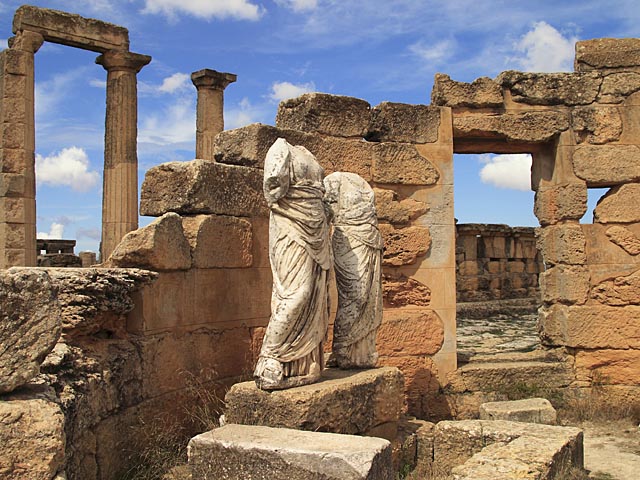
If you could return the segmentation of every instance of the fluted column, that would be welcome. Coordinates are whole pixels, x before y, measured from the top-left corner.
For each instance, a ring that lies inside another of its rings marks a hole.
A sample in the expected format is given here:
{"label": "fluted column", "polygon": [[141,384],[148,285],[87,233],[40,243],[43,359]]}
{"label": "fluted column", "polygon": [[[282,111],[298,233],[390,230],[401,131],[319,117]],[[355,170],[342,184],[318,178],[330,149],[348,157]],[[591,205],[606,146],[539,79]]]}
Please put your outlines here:
{"label": "fluted column", "polygon": [[99,56],[95,61],[107,70],[105,134],[105,148],[103,182],[102,238],[101,246],[101,261],[105,261],[127,232],[138,228],[137,125],[137,73],[151,61],[151,57],[126,51],[113,50]]}
{"label": "fluted column", "polygon": [[35,156],[34,81],[34,55],[45,40],[41,34],[29,31],[18,31],[15,37],[9,39],[10,48],[0,52],[0,268],[7,268],[13,266],[36,266],[37,259],[36,244]]}
{"label": "fluted column", "polygon": [[192,73],[191,78],[194,85],[197,89],[196,147],[196,158],[200,159],[213,160],[213,141],[217,134],[224,130],[224,119],[223,115],[224,99],[224,89],[231,83],[235,82],[237,78],[236,74],[218,72],[209,68]]}

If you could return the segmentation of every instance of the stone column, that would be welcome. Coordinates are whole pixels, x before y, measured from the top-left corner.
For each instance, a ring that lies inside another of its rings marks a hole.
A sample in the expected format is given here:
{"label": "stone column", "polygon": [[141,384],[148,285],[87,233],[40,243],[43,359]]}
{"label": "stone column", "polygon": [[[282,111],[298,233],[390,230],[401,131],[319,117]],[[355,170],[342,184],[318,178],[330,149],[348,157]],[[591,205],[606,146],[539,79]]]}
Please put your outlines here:
{"label": "stone column", "polygon": [[200,159],[213,160],[213,143],[215,136],[224,129],[223,107],[224,89],[231,83],[235,82],[237,78],[236,74],[223,73],[208,69],[192,72],[191,79],[197,90],[196,148],[196,158]]}
{"label": "stone column", "polygon": [[101,261],[105,261],[127,232],[138,228],[137,123],[137,73],[151,61],[151,57],[126,51],[113,50],[100,55],[95,61],[107,70],[106,110],[105,129],[105,155],[104,162]]}
{"label": "stone column", "polygon": [[36,236],[35,169],[34,70],[34,55],[44,41],[42,35],[28,31],[19,31],[16,36],[9,40],[10,48],[0,53],[0,268],[7,268],[13,266],[37,266]]}

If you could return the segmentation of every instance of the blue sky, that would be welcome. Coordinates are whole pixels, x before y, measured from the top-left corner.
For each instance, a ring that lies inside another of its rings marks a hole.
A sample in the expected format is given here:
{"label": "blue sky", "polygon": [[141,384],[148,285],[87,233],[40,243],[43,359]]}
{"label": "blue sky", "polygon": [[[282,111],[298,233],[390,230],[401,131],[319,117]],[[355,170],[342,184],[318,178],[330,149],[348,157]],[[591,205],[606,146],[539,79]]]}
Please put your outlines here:
{"label": "blue sky", "polygon": [[[636,0],[591,1],[369,0],[55,0],[31,2],[37,6],[59,9],[119,24],[129,29],[132,51],[153,56],[153,61],[139,73],[139,147],[140,183],[147,168],[171,160],[191,160],[194,156],[196,91],[189,78],[191,72],[205,68],[238,74],[238,81],[225,90],[225,128],[233,128],[256,122],[273,124],[279,100],[312,91],[359,97],[374,105],[384,101],[429,104],[434,74],[441,71],[460,81],[471,81],[480,76],[494,77],[503,70],[550,71],[572,71],[574,42],[579,39],[640,36],[640,6]],[[36,124],[38,233],[78,240],[76,251],[99,249],[106,71],[94,63],[95,53],[47,43],[36,54]],[[455,158],[455,213],[460,222],[508,223],[514,225],[537,225],[533,212],[533,193],[528,190],[527,157],[462,155]],[[14,11],[22,2],[0,0],[0,48],[5,48]],[[142,217],[141,225],[151,221]]]}

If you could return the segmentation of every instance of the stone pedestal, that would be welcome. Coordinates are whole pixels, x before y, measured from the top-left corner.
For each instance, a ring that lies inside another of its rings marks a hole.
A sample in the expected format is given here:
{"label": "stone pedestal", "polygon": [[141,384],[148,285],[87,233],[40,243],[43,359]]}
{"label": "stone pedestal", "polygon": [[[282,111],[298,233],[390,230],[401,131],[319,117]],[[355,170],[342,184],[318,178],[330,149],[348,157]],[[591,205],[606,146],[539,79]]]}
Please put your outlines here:
{"label": "stone pedestal", "polygon": [[95,61],[107,70],[106,114],[105,127],[105,155],[104,166],[101,261],[105,261],[126,233],[138,228],[137,125],[137,81],[136,74],[151,61],[151,57],[130,52],[113,50],[100,55]]}
{"label": "stone pedestal", "polygon": [[395,477],[391,464],[391,447],[388,441],[382,439],[258,426],[227,425],[195,437],[189,443],[188,453],[194,479],[213,480],[275,479],[298,480],[316,479],[337,480],[387,480]]}
{"label": "stone pedestal", "polygon": [[361,370],[346,370],[328,369],[323,372],[323,378],[319,383],[284,390],[268,392],[258,389],[253,381],[235,384],[226,395],[225,400],[227,407],[225,415],[227,423],[292,428],[301,430],[318,431],[346,434],[379,436],[391,440],[396,437],[397,425],[404,406],[404,380],[401,372],[395,367]]}
{"label": "stone pedestal", "polygon": [[223,106],[224,102],[224,89],[231,83],[235,82],[237,78],[236,74],[218,72],[209,68],[192,73],[191,78],[194,85],[197,89],[196,145],[196,159],[214,160],[213,153],[213,141],[216,135],[224,130]]}

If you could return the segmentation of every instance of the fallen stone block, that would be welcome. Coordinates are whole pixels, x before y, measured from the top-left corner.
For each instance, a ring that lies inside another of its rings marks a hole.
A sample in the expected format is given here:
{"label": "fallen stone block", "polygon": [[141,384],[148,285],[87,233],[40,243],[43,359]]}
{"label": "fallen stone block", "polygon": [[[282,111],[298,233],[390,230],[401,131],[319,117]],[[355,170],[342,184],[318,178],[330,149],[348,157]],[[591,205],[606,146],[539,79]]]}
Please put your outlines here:
{"label": "fallen stone block", "polygon": [[385,439],[318,432],[312,432],[270,427],[229,424],[190,439],[188,450],[189,462],[195,479],[210,480],[245,480],[249,479],[296,480],[388,480],[394,478],[390,443]]}
{"label": "fallen stone block", "polygon": [[555,425],[557,416],[556,411],[548,400],[543,398],[531,398],[519,400],[496,402],[488,402],[480,405],[479,414],[481,420],[503,420],[554,425]]}
{"label": "fallen stone block", "polygon": [[634,38],[612,39],[614,38],[601,38],[576,42],[575,71],[582,72],[594,70],[616,71],[623,70],[640,70],[640,39]]}
{"label": "fallen stone block", "polygon": [[431,95],[432,104],[435,105],[453,107],[471,107],[476,108],[499,107],[503,106],[503,98],[502,89],[500,85],[488,77],[482,77],[475,80],[471,83],[453,81],[448,75],[439,73],[435,75],[434,84]]}
{"label": "fallen stone block", "polygon": [[227,422],[249,425],[258,425],[349,434],[366,434],[373,428],[388,422],[398,422],[403,405],[404,382],[402,374],[397,368],[386,367],[377,369],[359,370],[348,370],[328,369],[323,372],[322,380],[318,383],[284,390],[269,392],[258,389],[253,381],[234,384],[225,397],[226,409],[225,415]]}

